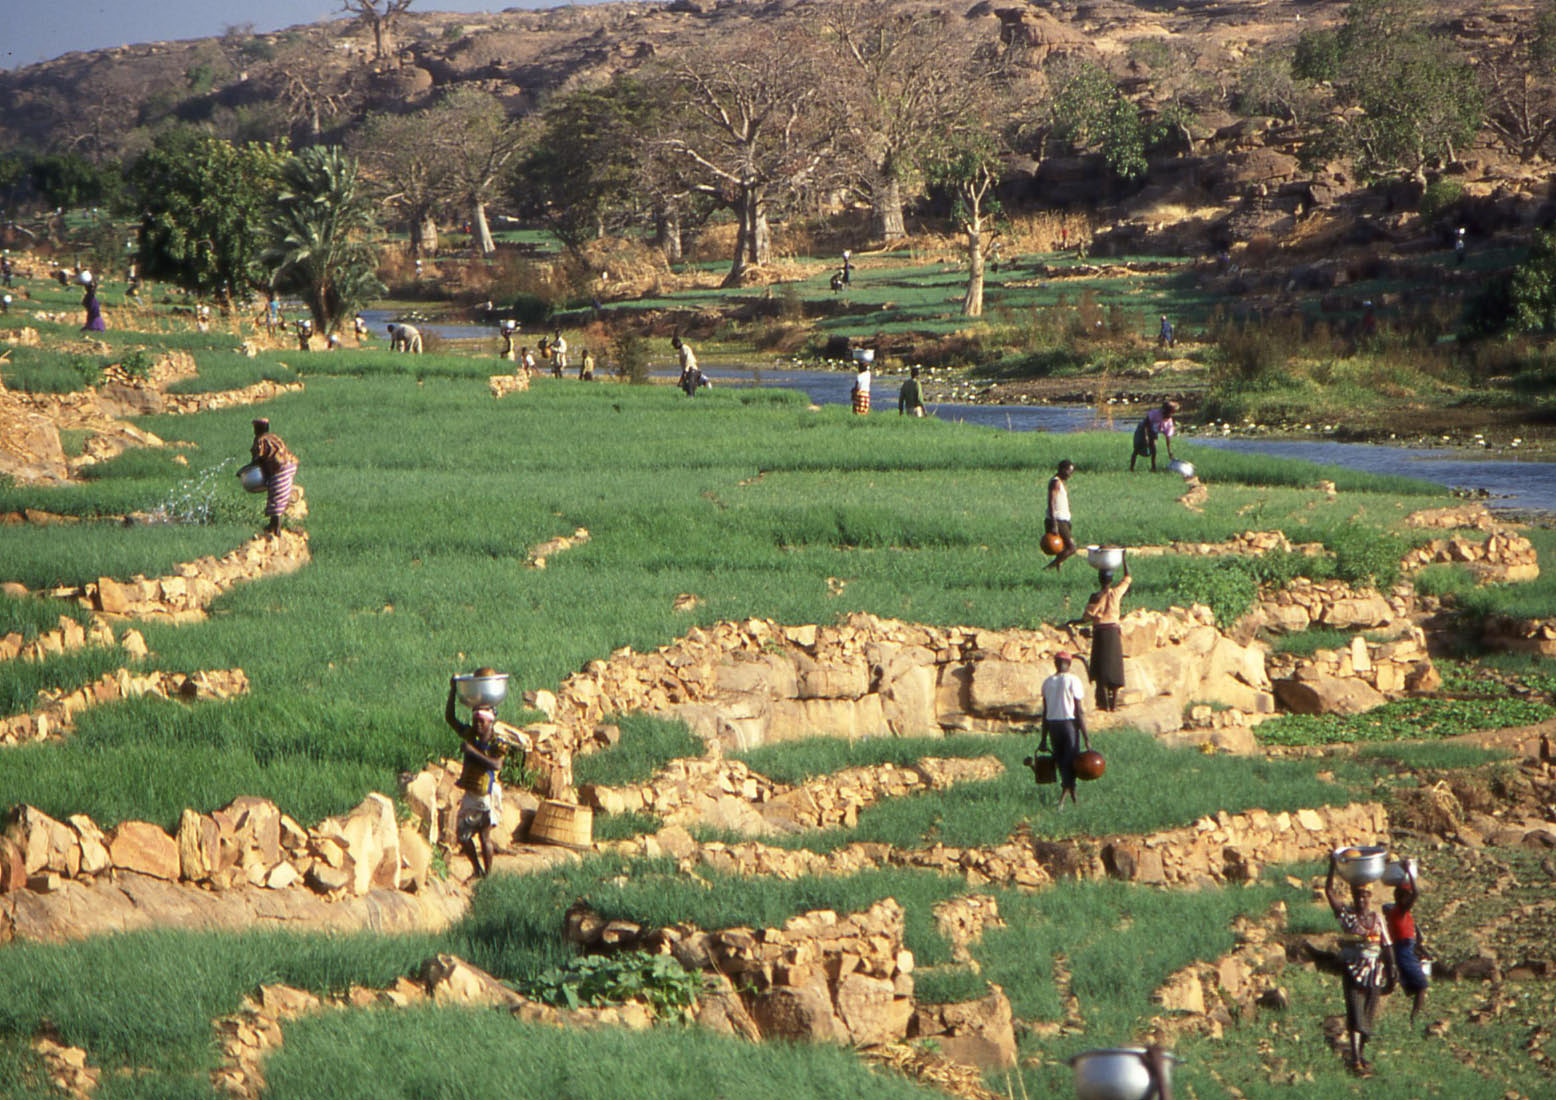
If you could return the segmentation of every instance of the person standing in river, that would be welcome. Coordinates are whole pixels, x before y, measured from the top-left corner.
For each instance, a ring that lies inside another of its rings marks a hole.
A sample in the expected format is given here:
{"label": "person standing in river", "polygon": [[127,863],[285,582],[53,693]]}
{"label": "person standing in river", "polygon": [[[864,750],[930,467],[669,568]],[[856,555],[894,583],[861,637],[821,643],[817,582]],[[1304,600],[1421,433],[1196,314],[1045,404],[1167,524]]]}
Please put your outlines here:
{"label": "person standing in river", "polygon": [[1121,604],[1132,583],[1126,557],[1123,564],[1123,576],[1115,583],[1114,574],[1108,570],[1099,571],[1099,589],[1090,597],[1081,618],[1092,624],[1092,648],[1089,665],[1090,674],[1095,690],[1095,701],[1099,711],[1116,711],[1118,690],[1125,684],[1121,624]]}
{"label": "person standing in river", "polygon": [[921,383],[919,379],[919,367],[915,365],[910,368],[910,377],[903,384],[899,392],[899,415],[910,415],[916,418],[923,418],[926,414]]}
{"label": "person standing in river", "polygon": [[270,431],[270,422],[265,418],[255,418],[253,422],[254,438],[251,448],[251,458],[264,475],[267,492],[265,515],[269,517],[266,534],[276,538],[280,532],[282,519],[292,499],[295,477],[299,464],[282,439]]}
{"label": "person standing in river", "polygon": [[1076,468],[1074,463],[1067,459],[1060,462],[1054,475],[1047,484],[1047,508],[1045,518],[1045,533],[1056,534],[1062,539],[1063,544],[1060,551],[1045,568],[1058,570],[1066,560],[1075,555],[1077,548],[1071,529],[1071,515],[1067,483]]}

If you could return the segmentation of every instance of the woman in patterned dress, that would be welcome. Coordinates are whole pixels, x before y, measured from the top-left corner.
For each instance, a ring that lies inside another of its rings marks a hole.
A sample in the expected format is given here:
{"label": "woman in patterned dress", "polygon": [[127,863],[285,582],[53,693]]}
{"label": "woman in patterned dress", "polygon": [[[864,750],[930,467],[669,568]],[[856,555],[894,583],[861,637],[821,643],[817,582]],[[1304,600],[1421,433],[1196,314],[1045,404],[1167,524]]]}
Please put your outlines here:
{"label": "woman in patterned dress", "polygon": [[1392,990],[1394,983],[1394,958],[1383,916],[1370,906],[1370,885],[1350,885],[1351,905],[1346,905],[1336,887],[1336,874],[1339,852],[1332,852],[1325,888],[1326,896],[1347,940],[1342,944],[1342,978],[1346,1008],[1346,1021],[1351,1065],[1358,1073],[1369,1074],[1372,1068],[1365,1058],[1365,1045],[1372,1034],[1374,1018],[1380,997]]}

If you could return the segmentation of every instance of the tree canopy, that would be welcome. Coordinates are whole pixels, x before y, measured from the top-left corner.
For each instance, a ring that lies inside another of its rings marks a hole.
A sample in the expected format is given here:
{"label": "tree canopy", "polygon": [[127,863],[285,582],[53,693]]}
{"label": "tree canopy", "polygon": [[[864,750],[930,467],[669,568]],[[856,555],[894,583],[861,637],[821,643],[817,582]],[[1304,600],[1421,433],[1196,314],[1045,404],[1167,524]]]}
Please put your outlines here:
{"label": "tree canopy", "polygon": [[132,167],[128,177],[140,212],[138,260],[143,274],[169,280],[198,294],[223,297],[266,284],[267,274],[260,260],[265,243],[265,227],[288,153],[280,146],[256,143],[237,145],[187,128],[168,131]]}
{"label": "tree canopy", "polygon": [[334,146],[308,148],[286,162],[281,174],[281,186],[269,224],[271,244],[264,254],[276,289],[300,295],[307,304],[319,333],[332,333],[346,317],[385,290],[375,274],[376,256],[365,237],[374,226],[369,201],[362,187],[355,160]]}

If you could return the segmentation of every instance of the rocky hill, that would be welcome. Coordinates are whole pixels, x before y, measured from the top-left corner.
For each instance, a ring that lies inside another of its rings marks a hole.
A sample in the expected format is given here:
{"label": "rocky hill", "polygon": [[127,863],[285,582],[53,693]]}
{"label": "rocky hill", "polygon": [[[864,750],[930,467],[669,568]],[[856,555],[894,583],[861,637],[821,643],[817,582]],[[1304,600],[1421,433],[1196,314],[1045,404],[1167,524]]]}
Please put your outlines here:
{"label": "rocky hill", "polygon": [[[391,57],[377,61],[370,29],[346,18],[257,35],[236,27],[220,38],[138,44],[87,53],[78,52],[0,75],[0,146],[64,147],[119,158],[137,151],[170,119],[202,123],[232,138],[338,139],[370,112],[415,110],[456,86],[475,86],[499,96],[516,115],[528,112],[554,92],[643,66],[690,43],[763,37],[809,0],[671,0],[657,3],[624,2],[478,15],[411,11],[395,26]],[[1413,205],[1412,197],[1366,192],[1341,163],[1316,172],[1298,164],[1304,131],[1271,118],[1246,118],[1231,112],[1237,70],[1251,57],[1292,47],[1301,31],[1333,25],[1343,17],[1347,0],[980,0],[960,13],[967,36],[979,42],[1021,46],[1034,64],[1061,52],[1103,59],[1148,112],[1174,65],[1212,90],[1189,135],[1188,148],[1154,160],[1143,185],[1120,186],[1094,157],[1054,157],[1017,166],[1006,188],[1016,202],[1102,207],[1102,249],[1124,251],[1188,246],[1213,249],[1266,236],[1297,240],[1303,217],[1326,207],[1378,214]],[[1484,231],[1527,226],[1547,214],[1543,164],[1508,157],[1483,140],[1448,169],[1470,198],[1485,206],[1472,214]],[[1470,54],[1513,39],[1530,19],[1531,2],[1489,0],[1467,15],[1455,0],[1426,0],[1425,9]],[[1175,50],[1153,73],[1142,43]],[[929,0],[883,0],[901,7],[944,7]]]}

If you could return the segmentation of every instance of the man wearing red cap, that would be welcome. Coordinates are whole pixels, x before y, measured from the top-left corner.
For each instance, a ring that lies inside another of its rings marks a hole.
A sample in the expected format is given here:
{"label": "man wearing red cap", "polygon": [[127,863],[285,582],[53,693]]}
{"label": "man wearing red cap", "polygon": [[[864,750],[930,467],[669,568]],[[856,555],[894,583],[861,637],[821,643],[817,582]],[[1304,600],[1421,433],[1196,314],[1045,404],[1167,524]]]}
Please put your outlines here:
{"label": "man wearing red cap", "polygon": [[265,514],[270,518],[266,533],[273,538],[279,535],[282,517],[291,501],[298,461],[280,437],[271,432],[268,419],[256,417],[253,421],[254,439],[251,448],[252,460],[263,472],[267,489]]}
{"label": "man wearing red cap", "polygon": [[1062,809],[1065,793],[1069,795],[1072,805],[1076,800],[1076,781],[1075,760],[1081,750],[1077,737],[1083,740],[1088,751],[1090,747],[1083,709],[1085,690],[1081,680],[1069,670],[1073,659],[1067,651],[1055,653],[1055,673],[1046,679],[1042,687],[1043,703],[1043,726],[1039,751],[1048,752],[1052,743],[1052,753],[1062,783],[1057,806]]}

